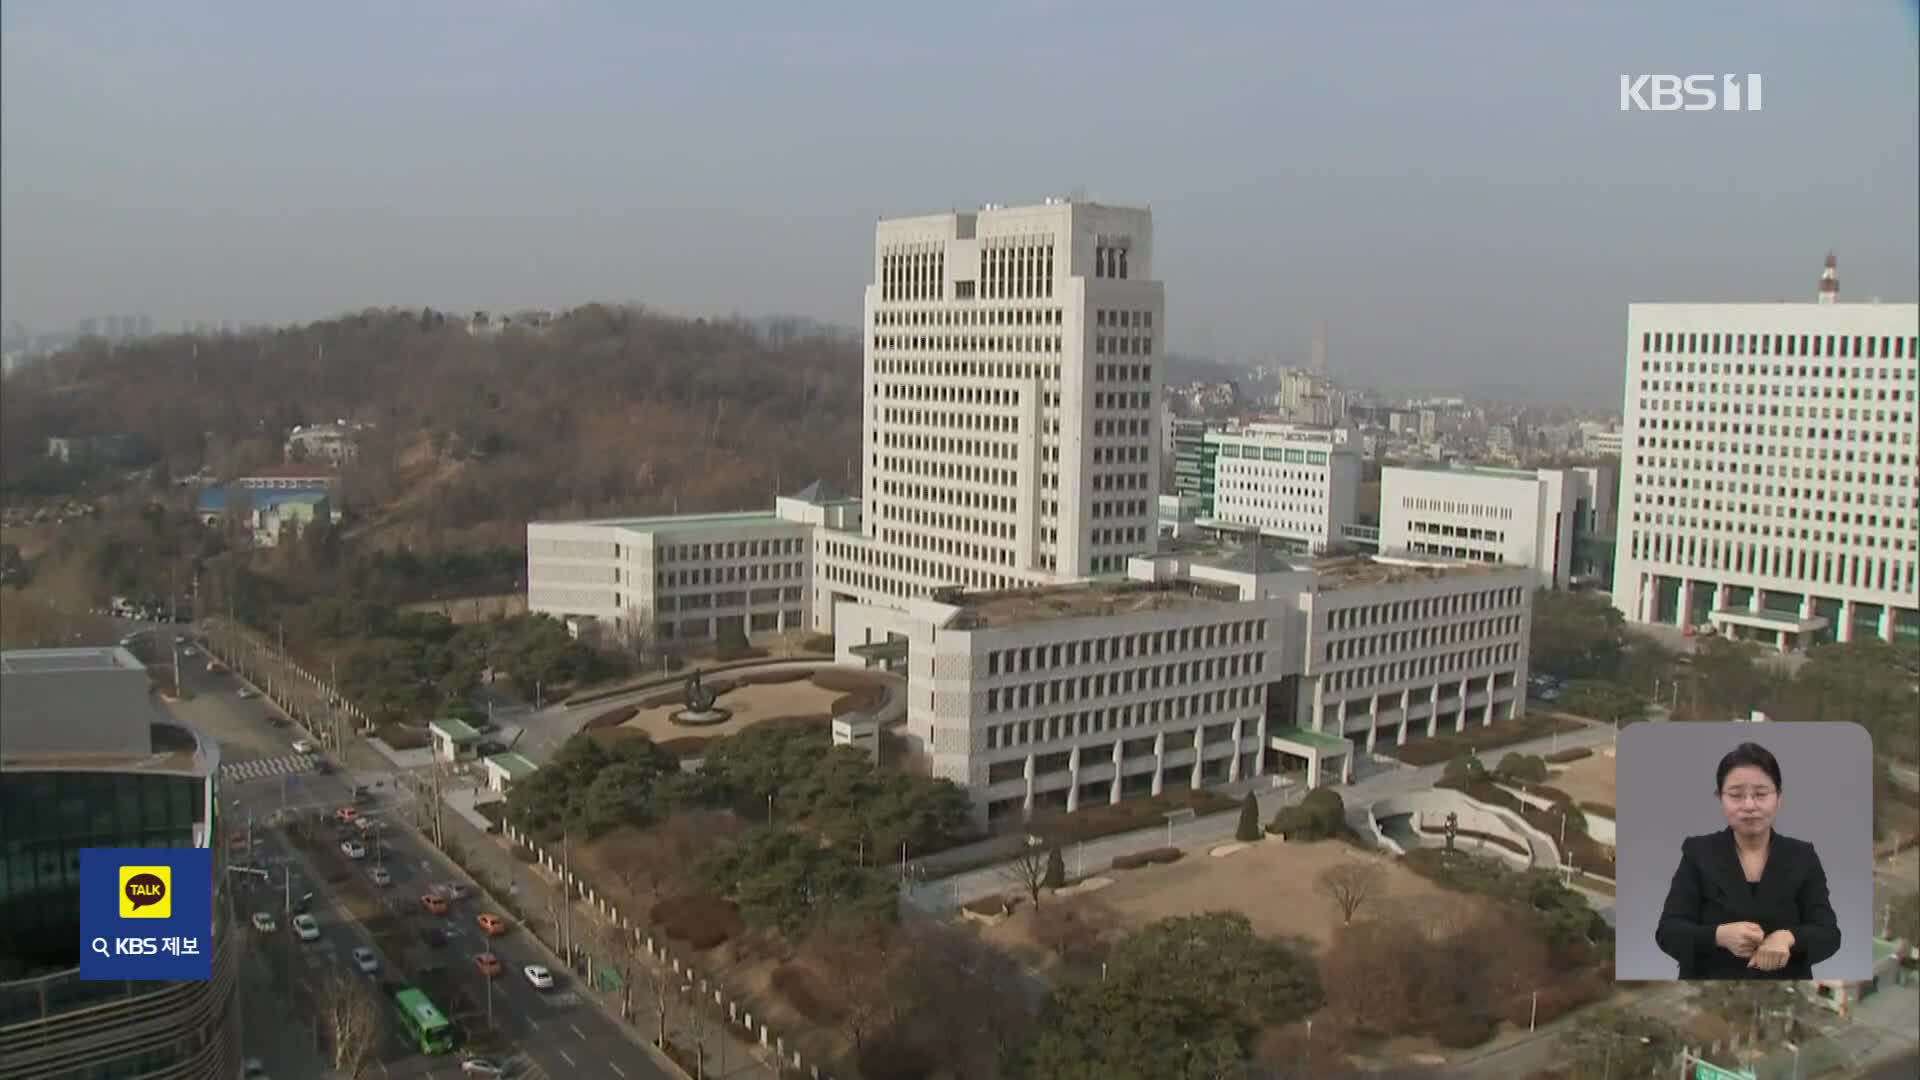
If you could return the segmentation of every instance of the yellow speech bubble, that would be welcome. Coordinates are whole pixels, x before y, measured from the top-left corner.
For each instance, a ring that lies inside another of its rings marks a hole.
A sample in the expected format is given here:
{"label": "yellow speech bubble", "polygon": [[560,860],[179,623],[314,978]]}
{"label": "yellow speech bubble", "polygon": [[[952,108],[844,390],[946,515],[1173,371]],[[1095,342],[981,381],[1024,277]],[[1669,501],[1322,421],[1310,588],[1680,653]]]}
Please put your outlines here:
{"label": "yellow speech bubble", "polygon": [[119,915],[123,918],[149,918],[166,919],[171,917],[171,866],[122,866],[119,870]]}

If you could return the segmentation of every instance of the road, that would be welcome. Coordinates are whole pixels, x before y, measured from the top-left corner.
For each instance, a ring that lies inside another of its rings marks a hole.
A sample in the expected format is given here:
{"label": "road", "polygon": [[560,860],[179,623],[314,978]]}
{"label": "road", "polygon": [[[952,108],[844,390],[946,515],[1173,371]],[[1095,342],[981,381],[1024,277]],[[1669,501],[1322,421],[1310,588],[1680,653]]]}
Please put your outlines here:
{"label": "road", "polygon": [[[407,960],[380,950],[366,922],[379,918],[410,929],[414,939],[435,926],[448,936],[444,948],[412,950],[437,955],[453,984],[479,1004],[491,997],[495,1028],[511,1049],[501,1056],[538,1067],[522,1071],[529,1076],[666,1080],[670,1075],[632,1035],[604,1013],[541,946],[516,927],[490,945],[507,971],[492,981],[480,975],[471,958],[488,948],[475,922],[475,900],[458,901],[445,919],[427,915],[416,900],[429,884],[465,878],[403,823],[412,811],[410,799],[390,775],[363,769],[354,774],[309,772],[290,744],[300,735],[271,704],[237,696],[242,684],[229,675],[210,675],[199,657],[182,663],[183,682],[193,697],[169,708],[220,742],[227,826],[244,830],[251,818],[255,850],[248,862],[268,870],[275,886],[253,885],[238,893],[243,909],[274,911],[281,925],[273,934],[254,934],[248,956],[256,974],[286,969],[312,987],[338,973],[355,978],[395,978],[396,964]],[[319,813],[350,803],[352,782],[378,786],[368,814],[396,822],[382,832],[383,843],[363,861],[350,860],[328,848],[304,851],[266,823],[276,811]],[[319,1077],[308,1027],[305,1039],[288,1039],[288,1025],[269,1025],[259,1038],[248,1035],[248,1053],[264,1058],[274,1077]],[[409,1078],[458,1076],[457,1060],[407,1050],[396,1035],[385,1042],[372,1075]],[[289,871],[294,893],[313,892],[311,911],[321,926],[322,940],[305,945],[294,940],[284,913]],[[356,945],[375,949],[382,959],[382,976],[359,976],[350,954]],[[553,969],[557,985],[550,991],[535,990],[520,972],[530,962]],[[390,887],[374,886],[365,871],[377,859],[395,879]]]}

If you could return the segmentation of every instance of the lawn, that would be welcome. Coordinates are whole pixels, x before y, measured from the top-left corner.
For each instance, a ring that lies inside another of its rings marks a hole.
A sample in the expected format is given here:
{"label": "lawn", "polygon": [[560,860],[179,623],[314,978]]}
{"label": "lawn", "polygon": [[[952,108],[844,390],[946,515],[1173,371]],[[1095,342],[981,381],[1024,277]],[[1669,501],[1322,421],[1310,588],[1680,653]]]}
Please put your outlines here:
{"label": "lawn", "polygon": [[[1122,871],[1086,866],[1086,875],[1111,879],[1113,884],[1088,894],[1116,912],[1126,929],[1136,928],[1159,918],[1226,909],[1246,913],[1256,932],[1268,938],[1303,940],[1317,948],[1327,945],[1342,918],[1335,903],[1315,891],[1316,877],[1328,867],[1358,860],[1375,861],[1386,873],[1384,893],[1357,913],[1362,919],[1390,904],[1416,903],[1428,911],[1448,903],[1475,904],[1478,900],[1448,891],[1382,857],[1331,840],[1314,843],[1287,843],[1271,837],[1219,858],[1197,850],[1175,863]],[[1037,950],[1031,931],[1031,906],[1022,903],[1008,920],[983,931],[990,941],[1020,951]],[[1072,849],[1063,852],[1069,874],[1075,871]],[[1019,890],[1010,883],[1009,894]]]}
{"label": "lawn", "polygon": [[1615,758],[1608,749],[1600,748],[1591,756],[1574,762],[1562,771],[1554,771],[1547,783],[1566,792],[1577,803],[1597,803],[1615,806]]}

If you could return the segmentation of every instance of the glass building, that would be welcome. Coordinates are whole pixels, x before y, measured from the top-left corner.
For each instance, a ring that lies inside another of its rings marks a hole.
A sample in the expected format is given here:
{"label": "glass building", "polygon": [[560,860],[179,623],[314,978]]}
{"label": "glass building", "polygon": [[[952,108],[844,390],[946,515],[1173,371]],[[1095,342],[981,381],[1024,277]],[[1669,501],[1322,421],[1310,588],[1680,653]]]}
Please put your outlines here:
{"label": "glass building", "polygon": [[[0,652],[0,1075],[12,1080],[232,1077],[240,1072],[238,948],[216,819],[218,754],[214,741],[175,721],[157,705],[147,669],[124,648],[89,648]],[[209,982],[83,982],[79,976],[79,851],[88,847],[204,847],[213,849],[215,926]]]}

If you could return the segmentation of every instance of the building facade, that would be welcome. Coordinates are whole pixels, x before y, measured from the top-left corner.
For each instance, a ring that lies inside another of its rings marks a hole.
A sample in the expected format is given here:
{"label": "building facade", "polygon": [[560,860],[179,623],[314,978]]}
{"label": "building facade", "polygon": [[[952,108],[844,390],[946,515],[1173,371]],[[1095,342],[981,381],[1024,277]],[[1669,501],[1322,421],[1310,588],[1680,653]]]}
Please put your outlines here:
{"label": "building facade", "polygon": [[1203,420],[1180,419],[1170,421],[1169,443],[1173,460],[1173,488],[1176,495],[1197,500],[1199,517],[1213,518],[1218,443],[1206,439],[1207,432],[1220,426]]}
{"label": "building facade", "polygon": [[[0,1074],[12,1080],[96,1077],[190,1080],[238,1076],[241,1065],[241,1019],[237,996],[239,943],[227,890],[224,845],[212,842],[217,835],[219,751],[213,741],[176,722],[156,705],[146,669],[124,648],[9,651],[0,658],[0,847],[0,959]],[[212,847],[214,865],[212,973],[209,981],[135,983],[79,980],[79,849],[88,847]]]}
{"label": "building facade", "polygon": [[1251,529],[1300,553],[1322,553],[1340,546],[1343,527],[1357,523],[1361,464],[1356,440],[1348,429],[1288,424],[1254,424],[1232,430],[1208,432],[1204,439],[1217,447],[1213,522]]}
{"label": "building facade", "polygon": [[620,637],[647,632],[663,643],[727,639],[737,632],[748,640],[809,628],[813,526],[768,512],[739,513],[528,524],[528,611],[560,618],[589,621]]}
{"label": "building facade", "polygon": [[1631,304],[1613,603],[1632,621],[1717,630],[1785,648],[1866,637],[1920,641],[1920,469],[1916,469],[1916,395],[1920,382],[1914,303],[1839,303],[1831,264],[1818,303]]}
{"label": "building facade", "polygon": [[1380,551],[1423,555],[1532,568],[1537,588],[1564,588],[1593,576],[1593,569],[1582,565],[1586,539],[1598,535],[1612,536],[1612,477],[1601,468],[1520,470],[1482,467],[1425,468],[1390,466],[1381,470]]}

